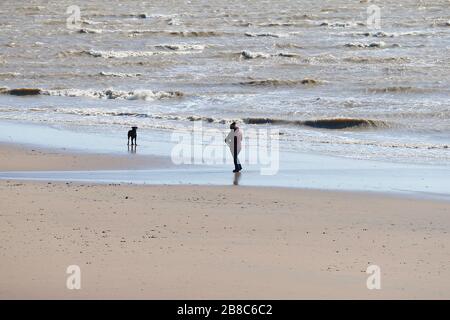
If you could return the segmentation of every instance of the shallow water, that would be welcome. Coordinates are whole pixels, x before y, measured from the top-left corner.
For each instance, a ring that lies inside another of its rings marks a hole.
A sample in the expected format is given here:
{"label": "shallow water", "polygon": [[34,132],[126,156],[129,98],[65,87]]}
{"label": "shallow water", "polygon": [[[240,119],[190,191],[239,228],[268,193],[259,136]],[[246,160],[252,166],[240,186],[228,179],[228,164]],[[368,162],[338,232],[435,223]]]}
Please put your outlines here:
{"label": "shallow water", "polygon": [[[297,152],[309,152],[361,159],[442,165],[449,164],[450,124],[450,5],[446,0],[424,1],[408,0],[375,2],[381,9],[381,29],[370,29],[367,24],[367,8],[371,3],[348,1],[147,1],[77,1],[81,15],[81,29],[68,29],[66,9],[75,3],[71,1],[17,1],[5,0],[0,6],[0,88],[42,88],[41,94],[33,96],[13,96],[4,91],[0,96],[0,119],[31,122],[95,135],[119,131],[136,124],[144,134],[163,129],[169,137],[173,130],[192,130],[192,119],[204,119],[204,127],[226,129],[228,120],[240,120],[243,128],[278,128],[281,132],[281,149]],[[338,118],[367,119],[381,125],[341,129],[314,128],[304,125],[305,121]],[[252,119],[268,119],[269,124],[244,124]]]}
{"label": "shallow water", "polygon": [[[227,148],[223,149],[225,158],[223,162],[207,163],[208,159],[192,157],[191,162],[178,164],[173,163],[170,156],[176,142],[167,138],[167,132],[163,130],[153,130],[139,135],[139,145],[133,150],[127,146],[123,136],[114,131],[97,134],[96,129],[83,132],[39,125],[22,124],[15,121],[4,122],[0,123],[0,137],[7,137],[12,131],[15,135],[15,141],[25,144],[50,147],[58,152],[71,151],[95,153],[122,154],[132,157],[136,154],[166,156],[170,168],[164,169],[153,169],[150,162],[148,170],[122,170],[35,172],[0,172],[0,179],[14,179],[52,181],[79,181],[97,183],[178,184],[219,185],[266,186],[355,191],[367,191],[399,194],[438,199],[450,200],[450,186],[448,178],[450,174],[450,166],[409,164],[355,159],[285,150],[279,150],[279,162],[272,161],[251,163],[245,145],[240,155],[244,170],[238,177],[232,173],[232,160]],[[267,172],[270,167],[275,169],[271,171]]]}
{"label": "shallow water", "polygon": [[356,169],[341,164],[333,168],[326,168],[314,169],[309,164],[303,169],[283,169],[275,176],[262,176],[258,170],[247,170],[240,174],[234,174],[222,167],[200,167],[188,169],[129,170],[99,171],[11,172],[0,172],[0,179],[51,181],[103,183],[119,183],[181,185],[237,185],[246,186],[285,187],[327,190],[387,193],[402,195],[410,195],[416,197],[437,199],[450,201],[450,194],[446,177],[450,174],[447,168],[428,168],[424,167],[398,168],[387,168],[382,165],[378,166],[362,165]]}

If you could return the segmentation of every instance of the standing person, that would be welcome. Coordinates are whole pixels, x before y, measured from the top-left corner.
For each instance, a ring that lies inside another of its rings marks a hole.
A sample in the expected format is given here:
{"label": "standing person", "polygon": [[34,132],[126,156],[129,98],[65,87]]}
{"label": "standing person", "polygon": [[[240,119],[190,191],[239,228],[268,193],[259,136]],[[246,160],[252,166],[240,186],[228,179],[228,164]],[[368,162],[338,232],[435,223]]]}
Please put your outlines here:
{"label": "standing person", "polygon": [[230,132],[227,136],[225,140],[225,142],[229,147],[232,154],[235,168],[232,172],[238,172],[242,170],[242,167],[238,158],[239,152],[241,151],[242,133],[239,128],[238,126],[237,128],[236,122],[233,122],[230,126]]}

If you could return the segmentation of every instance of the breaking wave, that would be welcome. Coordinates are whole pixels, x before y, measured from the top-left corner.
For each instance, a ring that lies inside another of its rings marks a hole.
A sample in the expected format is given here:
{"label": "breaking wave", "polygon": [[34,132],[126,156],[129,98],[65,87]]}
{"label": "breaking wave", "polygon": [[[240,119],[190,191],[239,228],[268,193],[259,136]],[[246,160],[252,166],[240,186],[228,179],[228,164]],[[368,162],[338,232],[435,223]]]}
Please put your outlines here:
{"label": "breaking wave", "polygon": [[[317,119],[313,120],[297,120],[250,117],[252,118],[233,119],[249,125],[262,125],[266,124],[273,125],[300,126],[324,129],[336,129],[334,130],[354,128],[358,129],[365,128],[387,128],[390,126],[387,122],[380,120],[345,118]],[[218,123],[223,124],[231,121],[231,119],[217,118],[204,116],[188,115],[158,114],[151,114],[128,111],[110,111],[98,109],[82,108],[71,109],[63,108],[30,108],[29,111],[42,112],[51,111],[59,113],[79,115],[82,116],[101,116],[130,117],[145,118],[180,121],[202,121],[210,123]],[[6,112],[15,111],[15,109],[8,108],[4,110],[0,110]]]}
{"label": "breaking wave", "polygon": [[[361,119],[343,118],[308,120],[287,120],[283,119],[261,118],[244,118],[239,120],[246,124],[258,125],[265,124],[296,126],[303,126],[324,129],[337,129],[335,130],[354,128],[386,128],[389,126],[386,122],[379,120]],[[192,121],[201,121],[222,123],[226,123],[230,119],[215,119],[210,117],[190,116],[185,119]]]}
{"label": "breaking wave", "polygon": [[260,118],[246,118],[241,120],[247,124],[268,124],[291,125],[295,125],[306,126],[315,128],[328,129],[336,129],[359,128],[373,128],[388,127],[387,123],[383,121],[377,120],[362,119],[342,118],[327,119],[311,120],[286,120],[282,119]]}
{"label": "breaking wave", "polygon": [[115,51],[109,50],[111,51],[93,50],[89,50],[85,51],[82,51],[82,53],[95,57],[108,58],[116,58],[141,57],[146,57],[158,55],[171,54],[187,54],[191,52],[189,51],[134,51]]}
{"label": "breaking wave", "polygon": [[100,29],[84,28],[82,28],[78,30],[79,33],[86,34],[101,34],[103,31]]}
{"label": "breaking wave", "polygon": [[159,30],[132,30],[130,31],[125,31],[128,33],[136,35],[146,35],[144,34],[159,35],[178,36],[185,37],[211,37],[220,36],[224,34],[222,32],[214,31],[181,31]]}
{"label": "breaking wave", "polygon": [[125,91],[109,89],[103,90],[68,89],[48,90],[33,88],[25,88],[13,89],[1,88],[0,93],[20,96],[33,95],[63,96],[66,97],[82,97],[106,99],[145,100],[155,100],[169,98],[178,98],[183,96],[183,93],[178,91],[163,91],[141,90]]}
{"label": "breaking wave", "polygon": [[162,45],[156,45],[155,47],[159,49],[163,49],[175,51],[189,51],[191,50],[196,51],[200,51],[205,49],[205,45],[193,44],[164,44]]}
{"label": "breaking wave", "polygon": [[385,42],[381,41],[379,42],[365,43],[357,42],[347,43],[344,45],[345,47],[354,48],[384,48],[387,46]]}
{"label": "breaking wave", "polygon": [[245,50],[241,52],[240,51],[239,56],[245,59],[253,59],[264,58],[262,59],[273,57],[283,57],[292,58],[297,57],[300,55],[293,53],[287,53],[283,52],[272,54],[260,52],[253,52],[246,50]]}
{"label": "breaking wave", "polygon": [[357,32],[352,35],[369,37],[384,38],[392,38],[402,36],[427,36],[428,34],[424,32],[420,31],[397,32],[392,32],[392,33],[380,31],[376,32]]}
{"label": "breaking wave", "polygon": [[271,56],[271,54],[264,53],[260,52],[252,52],[245,50],[240,53],[240,54],[243,58],[248,59],[266,58],[272,57]]}

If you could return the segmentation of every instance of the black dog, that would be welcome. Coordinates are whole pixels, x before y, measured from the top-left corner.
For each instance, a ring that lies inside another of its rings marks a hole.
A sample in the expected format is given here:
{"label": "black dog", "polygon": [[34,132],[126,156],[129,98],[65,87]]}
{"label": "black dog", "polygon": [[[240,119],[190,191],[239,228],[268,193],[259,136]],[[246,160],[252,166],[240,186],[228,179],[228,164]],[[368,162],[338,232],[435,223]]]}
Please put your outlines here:
{"label": "black dog", "polygon": [[136,139],[137,137],[137,131],[138,127],[132,127],[132,130],[129,130],[128,133],[128,145],[130,145],[130,137],[131,139],[131,145],[133,145],[133,139],[134,141],[134,145],[137,145]]}

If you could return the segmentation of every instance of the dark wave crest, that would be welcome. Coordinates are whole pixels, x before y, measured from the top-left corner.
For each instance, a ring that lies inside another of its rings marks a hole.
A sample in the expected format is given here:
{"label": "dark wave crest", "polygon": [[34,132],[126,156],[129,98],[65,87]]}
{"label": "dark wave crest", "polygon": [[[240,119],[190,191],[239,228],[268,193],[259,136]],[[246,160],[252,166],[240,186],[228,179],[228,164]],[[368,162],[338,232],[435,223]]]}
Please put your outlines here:
{"label": "dark wave crest", "polygon": [[315,128],[328,129],[336,129],[359,128],[379,128],[388,126],[386,122],[378,120],[363,119],[341,118],[326,119],[310,120],[286,120],[282,119],[260,118],[246,118],[242,121],[247,124],[264,124],[293,125],[306,126]]}

